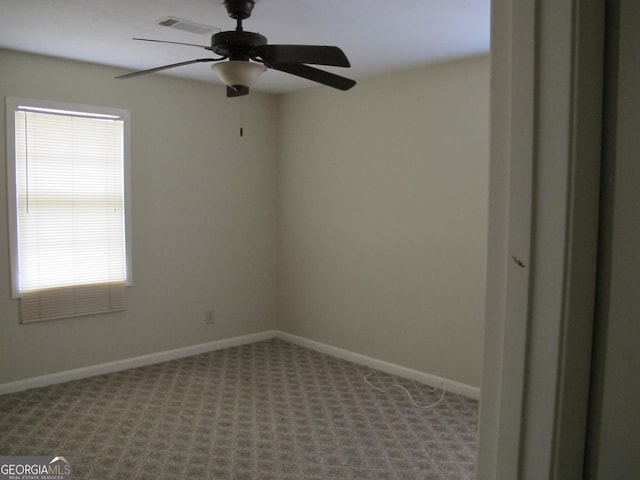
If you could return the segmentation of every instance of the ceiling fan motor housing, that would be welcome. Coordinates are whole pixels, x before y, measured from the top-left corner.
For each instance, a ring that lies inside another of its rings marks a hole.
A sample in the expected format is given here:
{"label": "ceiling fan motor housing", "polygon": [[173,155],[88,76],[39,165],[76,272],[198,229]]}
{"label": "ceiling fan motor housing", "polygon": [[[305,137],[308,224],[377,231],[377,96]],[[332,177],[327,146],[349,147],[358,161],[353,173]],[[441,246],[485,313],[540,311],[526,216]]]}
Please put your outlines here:
{"label": "ceiling fan motor housing", "polygon": [[255,52],[255,47],[267,45],[267,39],[263,35],[256,33],[244,31],[223,31],[213,35],[211,39],[211,50],[220,56],[227,57],[232,60],[248,60],[253,57],[257,56]]}

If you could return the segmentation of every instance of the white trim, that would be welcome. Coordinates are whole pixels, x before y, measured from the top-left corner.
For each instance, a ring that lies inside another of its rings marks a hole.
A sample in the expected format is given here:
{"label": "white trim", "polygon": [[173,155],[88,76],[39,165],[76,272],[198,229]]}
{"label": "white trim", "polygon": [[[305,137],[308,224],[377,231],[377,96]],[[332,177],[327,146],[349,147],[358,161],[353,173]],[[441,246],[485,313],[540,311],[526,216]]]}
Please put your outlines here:
{"label": "white trim", "polygon": [[6,106],[5,110],[6,132],[6,164],[8,205],[9,235],[10,271],[11,275],[11,296],[15,299],[20,297],[19,284],[18,243],[17,234],[18,228],[16,211],[17,211],[15,163],[16,154],[15,139],[15,111],[20,99],[12,97],[6,97],[5,102]]}
{"label": "white trim", "polygon": [[404,378],[414,380],[432,386],[439,386],[444,380],[448,392],[459,394],[476,400],[480,398],[480,389],[447,379],[384,361],[276,330],[269,330],[263,332],[230,338],[116,361],[46,375],[18,381],[0,384],[0,395],[46,386],[149,365],[256,342],[276,338],[338,358],[362,365]]}
{"label": "white trim", "polygon": [[444,380],[448,392],[462,395],[466,397],[478,400],[480,399],[480,389],[444,378],[370,357],[332,346],[280,331],[277,331],[277,337],[285,341],[327,354],[328,355],[352,362],[358,364],[367,366],[380,371],[401,377],[417,381],[435,387],[440,386]]}
{"label": "white trim", "polygon": [[503,480],[540,478],[570,480],[583,478],[584,450],[589,391],[590,343],[593,332],[593,295],[596,272],[601,107],[602,103],[602,45],[605,1],[543,0],[528,2],[513,0],[492,0],[492,41],[491,144],[488,272],[485,319],[484,359],[476,475],[479,480]]}
{"label": "white trim", "polygon": [[70,381],[154,364],[195,355],[270,339],[276,337],[276,331],[266,331],[258,333],[235,337],[156,353],[70,370],[32,378],[8,383],[0,384],[0,394],[13,393],[33,388],[41,387]]}

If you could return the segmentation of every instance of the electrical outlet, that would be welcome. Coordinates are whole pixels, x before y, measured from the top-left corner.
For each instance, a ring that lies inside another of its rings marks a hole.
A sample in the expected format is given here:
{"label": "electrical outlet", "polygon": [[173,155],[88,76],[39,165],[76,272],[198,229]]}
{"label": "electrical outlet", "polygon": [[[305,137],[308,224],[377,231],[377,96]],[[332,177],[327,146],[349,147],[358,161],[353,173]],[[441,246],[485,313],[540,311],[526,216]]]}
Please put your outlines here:
{"label": "electrical outlet", "polygon": [[209,310],[205,312],[205,324],[214,324],[215,322],[215,317],[214,310]]}

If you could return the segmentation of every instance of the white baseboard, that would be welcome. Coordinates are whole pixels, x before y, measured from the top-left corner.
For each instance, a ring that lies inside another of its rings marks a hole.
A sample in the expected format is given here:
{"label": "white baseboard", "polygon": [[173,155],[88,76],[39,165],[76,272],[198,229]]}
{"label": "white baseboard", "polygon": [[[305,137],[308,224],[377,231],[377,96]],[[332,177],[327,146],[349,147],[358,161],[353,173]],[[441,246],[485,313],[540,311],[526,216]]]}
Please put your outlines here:
{"label": "white baseboard", "polygon": [[400,377],[414,380],[435,387],[440,386],[444,380],[446,386],[446,390],[466,397],[478,400],[480,399],[480,389],[464,384],[409,368],[401,366],[332,346],[280,331],[277,331],[277,337],[283,340],[345,360],[362,365]]}
{"label": "white baseboard", "polygon": [[14,393],[19,391],[56,384],[103,374],[149,365],[223,349],[261,341],[276,337],[277,332],[273,330],[205,343],[121,360],[70,370],[8,383],[0,384],[0,394]]}
{"label": "white baseboard", "polygon": [[414,380],[435,387],[445,381],[447,391],[475,399],[480,399],[480,389],[447,379],[387,362],[298,336],[276,330],[270,330],[262,332],[190,346],[91,366],[51,374],[8,383],[0,384],[0,395],[89,377],[158,363],[265,340],[277,337],[285,341],[315,350],[326,354],[362,365],[397,376]]}

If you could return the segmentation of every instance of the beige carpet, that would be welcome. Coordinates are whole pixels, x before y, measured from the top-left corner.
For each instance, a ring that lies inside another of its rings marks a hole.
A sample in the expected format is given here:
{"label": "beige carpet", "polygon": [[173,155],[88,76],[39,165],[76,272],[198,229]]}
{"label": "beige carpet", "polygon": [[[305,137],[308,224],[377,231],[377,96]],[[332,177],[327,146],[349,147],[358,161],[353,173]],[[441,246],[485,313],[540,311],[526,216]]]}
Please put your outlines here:
{"label": "beige carpet", "polygon": [[[391,387],[382,393],[366,385],[363,378],[371,369],[274,339],[131,370],[0,396],[0,455],[63,455],[71,458],[75,480],[180,479],[428,479],[473,480],[478,402],[448,392],[441,403],[429,410],[415,408],[403,390]],[[405,386],[420,405],[437,401],[441,394],[422,384],[381,373],[370,379],[382,387],[398,382]]]}

